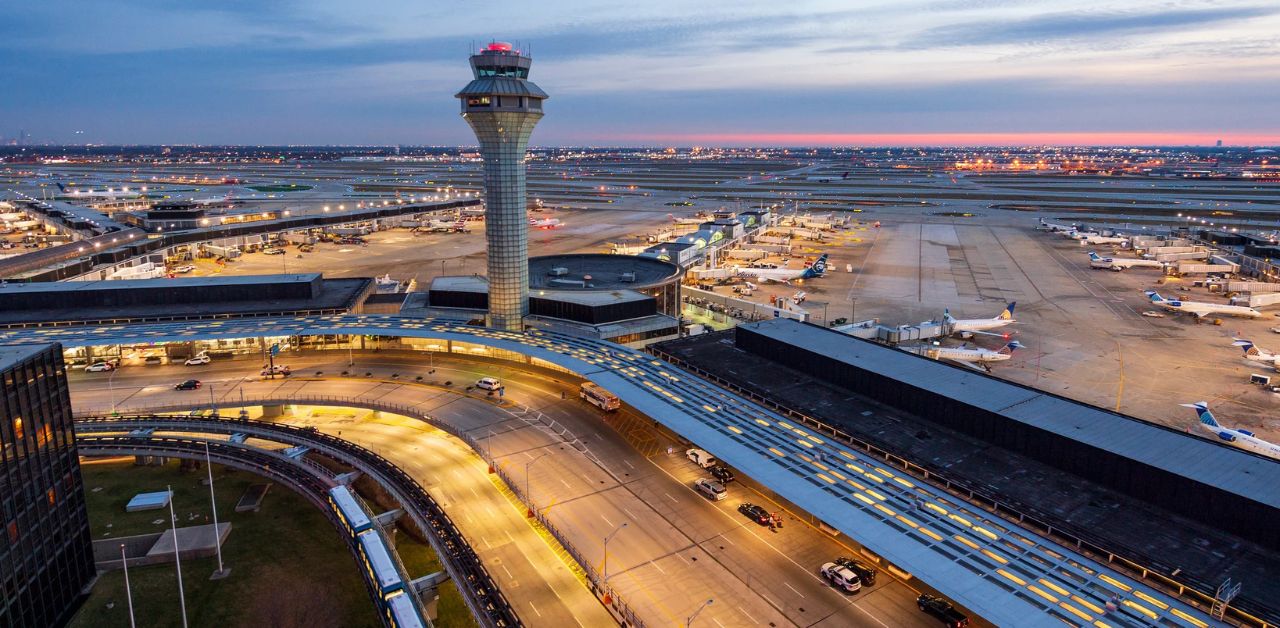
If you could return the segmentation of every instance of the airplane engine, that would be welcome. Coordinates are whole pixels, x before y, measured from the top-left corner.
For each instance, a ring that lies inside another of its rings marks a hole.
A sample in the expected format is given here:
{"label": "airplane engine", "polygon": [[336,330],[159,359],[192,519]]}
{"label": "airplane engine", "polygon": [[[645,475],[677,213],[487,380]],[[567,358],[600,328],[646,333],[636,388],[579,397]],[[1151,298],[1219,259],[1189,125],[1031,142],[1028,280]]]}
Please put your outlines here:
{"label": "airplane engine", "polygon": [[1241,429],[1237,429],[1238,432],[1245,435],[1252,437],[1256,435],[1250,431],[1245,430]]}
{"label": "airplane engine", "polygon": [[1226,432],[1219,432],[1218,434],[1219,438],[1227,442],[1233,442],[1237,440],[1236,435]]}

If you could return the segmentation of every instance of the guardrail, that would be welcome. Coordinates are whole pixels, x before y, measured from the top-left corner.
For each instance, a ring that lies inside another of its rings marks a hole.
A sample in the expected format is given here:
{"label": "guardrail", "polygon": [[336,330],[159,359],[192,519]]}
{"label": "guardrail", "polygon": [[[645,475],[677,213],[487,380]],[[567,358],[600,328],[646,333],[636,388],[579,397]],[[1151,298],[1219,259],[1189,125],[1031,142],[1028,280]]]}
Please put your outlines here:
{"label": "guardrail", "polygon": [[[1029,512],[1000,498],[991,487],[976,486],[971,483],[949,477],[934,466],[917,464],[812,417],[782,405],[771,399],[688,363],[676,356],[651,345],[644,350],[657,357],[783,415],[798,421],[847,445],[858,448],[955,495],[1004,519],[1015,522],[1066,545],[1070,545],[1085,554],[1126,571],[1133,577],[1151,582],[1171,593],[1194,600],[1206,609],[1215,606],[1214,585],[1189,577],[1180,582],[1126,557],[1124,553],[1108,549],[1086,530],[1066,523],[1049,523],[1046,516]],[[1227,613],[1238,625],[1275,626],[1280,619],[1271,610],[1246,602],[1227,606]]]}
{"label": "guardrail", "polygon": [[[87,417],[77,419],[77,427],[97,428],[118,425],[125,429],[137,427],[154,427],[160,429],[196,430],[208,433],[237,433],[267,435],[274,441],[306,446],[357,469],[375,479],[402,505],[428,540],[477,620],[483,625],[495,628],[519,627],[523,624],[461,532],[443,510],[413,478],[379,454],[344,440],[312,429],[238,418],[157,416],[152,409],[148,414],[131,416]],[[407,416],[423,416],[405,406],[399,406]],[[279,403],[301,403],[295,399]]]}

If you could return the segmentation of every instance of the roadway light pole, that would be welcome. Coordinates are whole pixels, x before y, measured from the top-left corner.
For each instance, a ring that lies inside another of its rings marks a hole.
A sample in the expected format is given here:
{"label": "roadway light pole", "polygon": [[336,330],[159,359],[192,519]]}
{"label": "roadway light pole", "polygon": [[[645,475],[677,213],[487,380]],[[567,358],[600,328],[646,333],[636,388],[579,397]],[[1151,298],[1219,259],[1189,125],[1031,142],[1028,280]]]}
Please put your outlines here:
{"label": "roadway light pole", "polygon": [[604,553],[602,561],[602,583],[607,582],[608,576],[607,568],[608,552],[608,543],[623,529],[629,526],[629,522],[624,522],[619,525],[608,535],[603,539],[603,547]]}
{"label": "roadway light pole", "polygon": [[218,416],[218,412],[215,399],[214,392],[214,387],[211,383],[208,388],[209,392],[211,408],[213,416],[216,417]]}
{"label": "roadway light pole", "polygon": [[212,469],[209,446],[207,440],[205,443],[207,477],[210,489],[212,514],[213,519],[215,539],[214,539],[218,562],[218,570],[212,575],[211,579],[221,579],[229,575],[229,570],[224,569],[221,552],[221,537],[218,523],[216,505],[216,497],[212,475]]}
{"label": "roadway light pole", "polygon": [[117,368],[113,367],[108,378],[110,401],[111,399],[111,410],[113,415],[117,415],[116,399],[114,395],[113,379],[118,370]]}
{"label": "roadway light pole", "polygon": [[709,598],[698,607],[687,619],[685,623],[685,628],[691,628],[692,623],[705,608],[713,604],[714,600],[713,598]]}
{"label": "roadway light pole", "polygon": [[545,452],[533,458],[526,463],[525,468],[526,484],[525,497],[528,502],[527,511],[527,518],[534,518],[534,503],[530,491],[530,467],[536,462],[550,453]]}
{"label": "roadway light pole", "polygon": [[182,579],[180,557],[180,547],[178,541],[176,526],[176,517],[173,506],[173,492],[171,486],[167,486],[169,497],[169,506],[171,517],[171,528],[173,535],[175,561],[179,593],[183,628],[187,628],[188,624],[185,603],[185,596]]}
{"label": "roadway light pole", "polygon": [[122,542],[120,549],[125,582],[128,607],[130,622],[130,628],[136,628],[129,577],[128,573],[127,560],[125,546]]}

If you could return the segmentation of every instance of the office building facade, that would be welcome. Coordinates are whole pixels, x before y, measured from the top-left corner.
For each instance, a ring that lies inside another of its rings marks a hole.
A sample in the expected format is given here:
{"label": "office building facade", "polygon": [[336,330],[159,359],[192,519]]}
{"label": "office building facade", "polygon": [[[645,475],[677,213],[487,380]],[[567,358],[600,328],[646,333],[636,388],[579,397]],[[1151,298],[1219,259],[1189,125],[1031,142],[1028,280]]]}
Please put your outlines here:
{"label": "office building facade", "polygon": [[60,344],[40,346],[0,346],[0,560],[0,627],[44,627],[65,625],[76,612],[95,573],[85,497],[74,437],[69,391]]}

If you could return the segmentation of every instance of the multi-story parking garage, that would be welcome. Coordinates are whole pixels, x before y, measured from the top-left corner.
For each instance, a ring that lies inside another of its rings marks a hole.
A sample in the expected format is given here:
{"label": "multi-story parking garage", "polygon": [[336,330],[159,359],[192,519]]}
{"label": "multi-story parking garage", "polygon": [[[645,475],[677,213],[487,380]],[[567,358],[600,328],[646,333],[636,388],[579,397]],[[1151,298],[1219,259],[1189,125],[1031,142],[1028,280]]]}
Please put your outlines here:
{"label": "multi-story parking garage", "polygon": [[502,356],[570,371],[614,392],[632,407],[721,458],[832,528],[857,539],[895,573],[920,579],[994,623],[1006,625],[1053,625],[1084,620],[1109,625],[1208,625],[1208,610],[1074,549],[964,501],[864,451],[854,449],[681,370],[615,344],[541,332],[520,333],[469,326],[457,321],[370,316],[334,316],[144,325],[14,330],[0,333],[2,342],[45,342],[56,338],[68,346],[142,342],[164,343],[229,338],[366,335],[424,339],[429,350]]}

